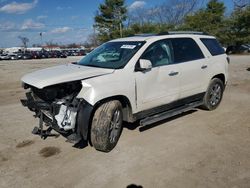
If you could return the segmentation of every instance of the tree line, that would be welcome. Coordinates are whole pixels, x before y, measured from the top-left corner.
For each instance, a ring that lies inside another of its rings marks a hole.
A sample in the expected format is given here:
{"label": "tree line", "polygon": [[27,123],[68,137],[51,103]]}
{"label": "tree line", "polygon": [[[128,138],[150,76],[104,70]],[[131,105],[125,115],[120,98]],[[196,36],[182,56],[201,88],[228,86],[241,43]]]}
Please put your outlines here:
{"label": "tree line", "polygon": [[232,45],[239,46],[242,44],[250,42],[250,5],[248,0],[234,0],[234,7],[232,11],[228,12],[224,3],[218,0],[210,0],[204,5],[205,1],[199,0],[170,0],[158,6],[150,8],[143,8],[143,7],[132,10],[125,5],[125,0],[105,0],[104,3],[100,4],[97,12],[95,16],[95,22],[93,26],[95,31],[89,38],[91,43],[98,44],[108,41],[112,39],[143,33],[157,33],[169,31],[184,31],[188,30],[205,32],[210,34],[216,36],[221,43],[226,46]]}

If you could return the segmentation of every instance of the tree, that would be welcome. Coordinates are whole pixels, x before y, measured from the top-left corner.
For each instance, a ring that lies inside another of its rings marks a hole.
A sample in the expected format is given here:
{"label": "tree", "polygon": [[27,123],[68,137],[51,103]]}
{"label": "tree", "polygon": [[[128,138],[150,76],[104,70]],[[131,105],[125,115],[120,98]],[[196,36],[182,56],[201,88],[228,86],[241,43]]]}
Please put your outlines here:
{"label": "tree", "polygon": [[94,46],[94,48],[98,46],[99,44],[100,46],[100,42],[97,40],[97,36],[95,32],[93,33],[88,35],[87,39],[84,44],[85,47],[89,48],[93,48]]}
{"label": "tree", "polygon": [[222,38],[226,27],[226,21],[224,17],[225,11],[225,6],[223,2],[219,2],[218,0],[210,0],[207,5],[205,9],[201,9],[193,14],[191,15],[186,16],[185,22],[184,23],[181,28],[181,29],[188,30],[192,30],[206,32],[212,35],[216,35],[219,39]]}
{"label": "tree", "polygon": [[138,8],[131,11],[129,11],[128,18],[129,25],[136,24],[141,24],[139,25],[156,23],[159,24],[178,25],[181,23],[183,23],[185,16],[193,12],[199,8],[203,3],[202,2],[204,1],[196,0],[170,0],[154,7],[148,9],[143,7]]}
{"label": "tree", "polygon": [[19,36],[18,37],[21,41],[23,45],[24,48],[27,48],[27,44],[29,41],[29,39],[27,37]]}
{"label": "tree", "polygon": [[245,7],[250,5],[250,1],[248,0],[233,0],[235,10],[236,9],[241,9]]}
{"label": "tree", "polygon": [[238,47],[242,44],[250,42],[250,21],[249,23],[250,17],[250,5],[247,6],[243,8],[236,8],[233,12],[228,21],[228,28],[225,34],[227,37],[228,45],[234,45]]}
{"label": "tree", "polygon": [[122,37],[123,33],[122,31],[123,25],[124,20],[125,22],[127,15],[126,17],[127,10],[124,4],[124,0],[105,0],[104,4],[100,4],[99,9],[95,17],[95,23],[94,27],[99,31],[98,36],[99,40],[103,42],[119,37]]}
{"label": "tree", "polygon": [[169,24],[165,24],[151,23],[146,23],[142,24],[138,23],[133,23],[135,24],[130,25],[130,27],[126,28],[124,31],[124,36],[130,36],[136,34],[150,33],[155,34],[171,30],[173,30],[174,26]]}
{"label": "tree", "polygon": [[165,3],[158,7],[160,11],[161,16],[160,16],[163,21],[163,23],[166,23],[174,25],[178,25],[182,23],[183,23],[185,17],[189,14],[195,11],[200,5],[200,3],[198,3],[203,1],[195,0],[169,0],[169,1]]}

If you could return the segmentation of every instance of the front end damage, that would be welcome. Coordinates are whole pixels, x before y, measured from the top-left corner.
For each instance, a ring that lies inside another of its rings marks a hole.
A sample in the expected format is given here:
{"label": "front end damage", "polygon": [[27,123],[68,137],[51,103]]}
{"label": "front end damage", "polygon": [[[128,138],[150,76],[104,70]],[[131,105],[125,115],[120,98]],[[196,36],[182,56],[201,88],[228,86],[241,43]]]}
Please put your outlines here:
{"label": "front end damage", "polygon": [[26,94],[26,99],[22,99],[21,103],[30,110],[36,114],[33,116],[39,118],[39,126],[34,128],[32,132],[34,134],[40,135],[44,140],[49,136],[56,136],[59,134],[52,134],[51,131],[54,130],[62,135],[67,138],[67,142],[68,141],[75,144],[82,140],[87,140],[89,121],[92,110],[92,106],[82,99],[77,98],[77,95],[80,91],[82,87],[81,81],[74,81],[72,82],[59,84],[39,89],[33,86],[24,83],[23,85],[24,89],[28,90]]}

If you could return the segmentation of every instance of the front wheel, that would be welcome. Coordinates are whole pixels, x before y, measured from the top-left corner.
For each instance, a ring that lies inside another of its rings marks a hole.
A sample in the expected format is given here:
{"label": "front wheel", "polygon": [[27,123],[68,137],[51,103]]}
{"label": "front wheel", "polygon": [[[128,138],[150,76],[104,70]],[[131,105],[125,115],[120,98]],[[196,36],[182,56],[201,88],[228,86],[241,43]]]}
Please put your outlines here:
{"label": "front wheel", "polygon": [[217,78],[215,78],[211,80],[208,88],[204,97],[203,101],[204,103],[202,107],[207,110],[211,110],[209,111],[216,109],[219,105],[222,99],[224,90],[224,86],[223,82],[219,79]]}
{"label": "front wheel", "polygon": [[122,129],[122,123],[123,119],[122,112],[122,106],[120,102],[116,100],[112,101],[110,101],[103,104],[98,107],[94,114],[91,127],[91,142],[95,149],[102,151],[107,152],[111,151],[116,145],[119,139]]}

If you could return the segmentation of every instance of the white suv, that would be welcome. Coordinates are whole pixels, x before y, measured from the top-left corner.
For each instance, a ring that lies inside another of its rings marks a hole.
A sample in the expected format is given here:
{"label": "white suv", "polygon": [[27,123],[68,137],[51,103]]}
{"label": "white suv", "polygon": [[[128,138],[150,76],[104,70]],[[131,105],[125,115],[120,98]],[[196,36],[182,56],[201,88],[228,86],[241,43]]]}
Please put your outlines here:
{"label": "white suv", "polygon": [[[98,150],[107,152],[113,149],[117,143],[121,133],[123,121],[132,122],[139,120],[141,125],[144,126],[178,114],[200,106],[208,110],[213,110],[219,105],[228,79],[228,66],[229,60],[222,48],[214,37],[198,32],[168,32],[156,35],[141,35],[113,40],[102,45],[76,63],[57,66],[25,75],[22,79],[24,89],[29,89],[26,94],[27,99],[21,100],[22,104],[35,112],[35,116],[40,118],[39,127],[34,128],[33,133],[45,138],[52,135],[50,131],[54,129],[73,143],[77,143],[83,140],[88,141]],[[49,126],[47,130],[43,130],[43,125]]]}

